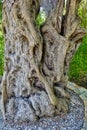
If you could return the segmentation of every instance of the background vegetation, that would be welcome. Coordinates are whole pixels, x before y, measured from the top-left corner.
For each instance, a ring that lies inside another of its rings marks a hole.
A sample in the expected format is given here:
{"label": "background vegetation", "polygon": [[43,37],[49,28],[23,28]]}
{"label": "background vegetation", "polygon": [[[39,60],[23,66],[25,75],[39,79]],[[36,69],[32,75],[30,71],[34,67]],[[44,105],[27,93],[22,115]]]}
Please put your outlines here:
{"label": "background vegetation", "polygon": [[4,40],[2,31],[2,27],[1,23],[2,15],[1,11],[2,9],[2,5],[1,0],[0,1],[0,75],[1,77],[3,73],[4,59]]}
{"label": "background vegetation", "polygon": [[[69,75],[69,80],[75,82],[80,85],[82,85],[87,88],[87,35],[86,35],[83,40],[81,45],[73,58],[70,66]],[[1,23],[2,15],[1,11],[2,9],[2,5],[1,0],[0,1],[0,76],[4,75],[3,74],[4,58],[4,41],[2,31]],[[78,12],[79,15],[82,21],[81,23],[81,27],[87,28],[87,0],[83,0],[81,4],[80,5]],[[41,24],[45,21],[46,18],[46,14],[42,9],[38,16],[36,20],[36,23],[39,28]]]}

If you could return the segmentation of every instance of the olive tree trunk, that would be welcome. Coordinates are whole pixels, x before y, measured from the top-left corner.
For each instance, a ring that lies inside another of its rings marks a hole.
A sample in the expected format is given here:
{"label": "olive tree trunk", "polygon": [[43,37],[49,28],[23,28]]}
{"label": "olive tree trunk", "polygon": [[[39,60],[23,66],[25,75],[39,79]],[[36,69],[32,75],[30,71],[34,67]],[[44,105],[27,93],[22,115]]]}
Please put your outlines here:
{"label": "olive tree trunk", "polygon": [[[69,66],[71,59],[81,42],[82,38],[85,34],[84,30],[79,28],[79,19],[77,15],[77,11],[80,0],[67,0],[67,3],[64,2],[64,0],[33,0],[4,0],[3,7],[3,16],[2,23],[5,41],[5,58],[4,73],[1,85],[2,94],[1,99],[2,111],[4,119],[22,122],[26,122],[38,120],[36,119],[46,116],[53,116],[59,114],[60,112],[67,113],[70,99],[66,88],[68,80],[67,71],[68,73]],[[39,29],[36,25],[36,18],[39,12],[41,6],[44,8],[47,14],[47,18],[43,25]]]}

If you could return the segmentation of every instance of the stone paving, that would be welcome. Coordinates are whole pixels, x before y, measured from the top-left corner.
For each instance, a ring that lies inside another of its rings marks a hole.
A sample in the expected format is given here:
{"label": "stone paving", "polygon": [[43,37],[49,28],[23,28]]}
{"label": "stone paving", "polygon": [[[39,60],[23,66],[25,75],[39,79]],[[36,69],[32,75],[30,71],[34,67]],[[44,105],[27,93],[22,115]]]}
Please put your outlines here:
{"label": "stone paving", "polygon": [[79,94],[79,95],[84,102],[85,108],[85,115],[83,128],[80,130],[87,130],[87,89],[84,88],[73,83],[69,82],[67,87],[70,89],[72,89],[74,91],[78,94]]}

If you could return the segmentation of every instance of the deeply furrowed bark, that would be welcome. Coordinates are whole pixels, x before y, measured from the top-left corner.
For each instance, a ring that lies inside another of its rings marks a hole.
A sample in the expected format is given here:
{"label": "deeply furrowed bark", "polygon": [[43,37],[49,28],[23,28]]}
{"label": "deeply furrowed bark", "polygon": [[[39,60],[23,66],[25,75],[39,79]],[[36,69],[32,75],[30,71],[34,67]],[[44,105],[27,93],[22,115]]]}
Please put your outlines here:
{"label": "deeply furrowed bark", "polygon": [[[48,0],[47,3],[51,5],[48,11],[46,6],[44,6],[46,1],[42,2],[41,0],[4,0],[3,9],[3,30],[5,38],[5,70],[2,81],[1,85],[2,89],[2,98],[1,96],[2,104],[2,112],[5,119],[17,121],[21,122],[28,121],[35,121],[38,117],[49,116],[53,116],[54,114],[58,114],[61,110],[65,113],[67,112],[69,99],[69,95],[66,90],[68,79],[67,73],[68,71],[70,61],[78,46],[81,42],[82,38],[85,34],[84,30],[79,29],[78,25],[79,19],[77,19],[77,10],[79,2],[76,0],[73,3],[73,0],[67,1],[66,14],[67,15],[63,16],[64,4],[64,0],[60,0],[50,1]],[[40,30],[36,27],[35,20],[39,11],[40,5],[43,6],[49,15],[47,18],[46,22],[42,25]]]}

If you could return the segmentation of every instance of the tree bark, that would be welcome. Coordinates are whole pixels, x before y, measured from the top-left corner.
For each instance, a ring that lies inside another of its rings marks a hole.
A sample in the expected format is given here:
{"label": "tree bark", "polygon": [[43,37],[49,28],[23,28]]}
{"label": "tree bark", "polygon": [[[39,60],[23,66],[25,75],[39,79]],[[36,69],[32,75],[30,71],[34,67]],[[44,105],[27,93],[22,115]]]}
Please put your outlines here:
{"label": "tree bark", "polygon": [[[64,0],[59,0],[51,1],[31,0],[4,0],[3,7],[3,16],[2,23],[5,41],[5,64],[4,69],[5,69],[1,85],[2,93],[1,102],[2,100],[2,111],[4,119],[22,122],[30,121],[34,121],[44,116],[53,116],[59,114],[61,110],[63,114],[68,111],[68,107],[70,99],[66,88],[68,80],[68,76],[67,75],[69,67],[70,62],[73,55],[80,44],[83,37],[85,33],[85,31],[79,28],[79,19],[77,16],[77,11],[80,0],[67,0],[66,10],[66,14],[63,16],[64,4]],[[47,14],[49,14],[45,22],[41,27],[40,30],[37,27],[35,21],[39,11],[41,5],[45,8]],[[46,3],[51,5],[48,10]]]}

